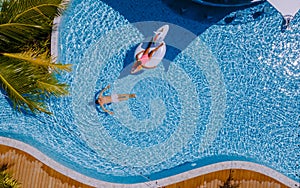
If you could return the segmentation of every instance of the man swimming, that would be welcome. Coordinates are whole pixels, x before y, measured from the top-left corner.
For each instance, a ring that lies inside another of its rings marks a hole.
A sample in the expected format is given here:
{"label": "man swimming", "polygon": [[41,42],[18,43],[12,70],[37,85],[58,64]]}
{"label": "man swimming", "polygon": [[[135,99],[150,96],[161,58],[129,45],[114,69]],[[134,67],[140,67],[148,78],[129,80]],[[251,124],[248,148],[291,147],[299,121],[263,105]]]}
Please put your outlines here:
{"label": "man swimming", "polygon": [[104,106],[106,104],[114,103],[127,100],[130,98],[134,98],[137,96],[134,94],[113,94],[110,96],[103,96],[103,94],[106,90],[110,88],[110,85],[109,85],[103,89],[100,93],[98,98],[95,102],[95,103],[100,105],[103,111],[112,115],[113,114],[115,114],[111,111],[107,110]]}

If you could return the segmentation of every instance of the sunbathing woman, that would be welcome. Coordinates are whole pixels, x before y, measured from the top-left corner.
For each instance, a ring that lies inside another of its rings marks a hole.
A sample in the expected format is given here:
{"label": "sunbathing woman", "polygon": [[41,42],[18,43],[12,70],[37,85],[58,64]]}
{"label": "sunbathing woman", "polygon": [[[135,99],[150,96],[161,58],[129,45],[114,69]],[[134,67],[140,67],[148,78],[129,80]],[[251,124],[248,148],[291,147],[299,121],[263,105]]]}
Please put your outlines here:
{"label": "sunbathing woman", "polygon": [[95,103],[100,105],[103,111],[112,115],[113,113],[113,112],[108,110],[103,106],[106,104],[114,103],[127,100],[130,98],[134,98],[137,96],[134,94],[113,94],[110,96],[103,96],[104,91],[105,91],[110,88],[110,85],[109,85],[101,91],[98,98],[95,102]]}
{"label": "sunbathing woman", "polygon": [[[145,64],[150,61],[153,55],[163,44],[164,43],[162,43],[154,49],[150,51],[150,49],[153,43],[154,39],[152,41],[148,43],[148,45],[146,49],[141,51],[142,52],[137,53],[135,57],[136,59],[135,65],[137,65],[132,69],[134,69],[139,66],[143,66],[141,67],[149,69],[151,68],[155,68],[157,66],[149,67],[145,65]],[[142,53],[142,55],[139,59],[139,57]]]}

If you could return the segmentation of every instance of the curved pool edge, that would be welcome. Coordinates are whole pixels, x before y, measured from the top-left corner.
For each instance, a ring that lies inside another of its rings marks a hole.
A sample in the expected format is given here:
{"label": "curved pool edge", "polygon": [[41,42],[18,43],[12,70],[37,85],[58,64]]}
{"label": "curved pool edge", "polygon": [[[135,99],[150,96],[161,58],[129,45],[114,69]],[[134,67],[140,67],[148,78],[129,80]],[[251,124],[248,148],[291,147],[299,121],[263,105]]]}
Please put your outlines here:
{"label": "curved pool edge", "polygon": [[64,166],[50,158],[41,152],[37,149],[27,144],[17,140],[5,137],[0,137],[0,144],[3,145],[18,149],[26,153],[27,153],[46,165],[60,173],[75,180],[90,186],[97,187],[116,187],[120,188],[125,187],[136,188],[141,187],[164,186],[176,183],[199,176],[214,172],[221,170],[232,169],[238,169],[249,170],[263,174],[272,178],[289,187],[294,188],[299,187],[300,183],[295,181],[276,171],[268,167],[251,162],[237,161],[230,161],[217,163],[205,166],[175,175],[161,179],[157,180],[150,181],[142,183],[130,184],[122,184],[106,182],[83,175],[75,171]]}
{"label": "curved pool edge", "polygon": [[59,17],[55,17],[53,21],[53,27],[51,35],[51,44],[50,48],[51,52],[51,57],[53,62],[56,62],[58,55],[58,28],[60,23],[61,17],[62,16],[57,16]]}
{"label": "curved pool edge", "polygon": [[[58,53],[58,36],[59,34],[58,29],[61,21],[62,15],[58,16],[55,16],[53,22],[52,30],[51,34],[50,49],[51,57],[53,62],[55,62],[57,61]],[[63,0],[61,4],[63,6],[68,6],[71,0]]]}

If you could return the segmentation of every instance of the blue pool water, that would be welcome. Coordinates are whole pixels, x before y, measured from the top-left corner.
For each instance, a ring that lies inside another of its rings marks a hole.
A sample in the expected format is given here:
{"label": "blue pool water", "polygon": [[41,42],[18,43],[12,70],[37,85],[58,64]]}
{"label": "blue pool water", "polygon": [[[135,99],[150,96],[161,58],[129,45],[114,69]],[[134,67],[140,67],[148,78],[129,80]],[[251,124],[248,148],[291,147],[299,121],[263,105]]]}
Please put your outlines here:
{"label": "blue pool water", "polygon": [[[228,13],[227,19],[238,13],[238,17],[229,23],[223,18],[210,24],[209,19],[202,22],[180,16],[159,2],[154,1],[155,6],[161,5],[161,13],[166,12],[159,21],[142,16],[133,23],[133,18],[127,19],[126,14],[121,14],[115,5],[106,4],[101,1],[85,0],[87,1],[73,0],[68,10],[62,18],[59,28],[58,55],[59,61],[73,64],[73,71],[63,75],[59,78],[70,85],[70,96],[58,99],[52,98],[49,102],[49,108],[53,116],[42,115],[33,116],[19,114],[12,109],[5,95],[0,96],[1,115],[0,126],[0,135],[17,139],[30,144],[65,166],[91,177],[106,181],[124,183],[134,183],[157,179],[209,164],[231,160],[239,160],[255,162],[272,168],[299,182],[299,136],[300,110],[299,105],[300,49],[300,15],[296,15],[292,23],[292,29],[282,32],[280,28],[282,20],[280,14],[267,3],[265,3]],[[145,37],[152,36],[151,32],[164,24],[170,24],[170,31],[166,39],[167,47],[166,57],[156,69],[148,70],[136,75],[129,74],[135,48]],[[118,93],[135,93],[137,98],[107,106],[115,113],[112,117],[104,113],[93,103],[98,93],[110,83],[111,87],[105,94]],[[266,7],[269,11],[256,19],[252,15]]]}

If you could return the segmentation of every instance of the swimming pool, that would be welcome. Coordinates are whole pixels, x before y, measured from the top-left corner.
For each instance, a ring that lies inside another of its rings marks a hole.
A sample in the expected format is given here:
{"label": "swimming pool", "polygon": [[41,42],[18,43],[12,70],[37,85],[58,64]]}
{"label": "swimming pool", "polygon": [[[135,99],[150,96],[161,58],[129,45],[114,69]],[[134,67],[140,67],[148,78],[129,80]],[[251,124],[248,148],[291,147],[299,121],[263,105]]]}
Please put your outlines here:
{"label": "swimming pool", "polygon": [[[73,64],[73,71],[60,77],[70,85],[70,96],[58,99],[54,98],[49,101],[49,110],[54,113],[51,117],[41,114],[36,117],[18,114],[12,110],[5,96],[1,94],[1,130],[0,135],[16,139],[30,144],[60,163],[87,176],[106,181],[120,183],[131,183],[144,182],[165,177],[195,168],[218,162],[234,160],[249,161],[267,166],[299,182],[297,173],[300,169],[298,162],[299,144],[299,63],[300,59],[299,50],[299,14],[293,19],[292,30],[280,32],[281,20],[280,14],[266,3],[244,9],[238,10],[239,16],[230,23],[225,23],[225,18],[199,33],[195,32],[205,25],[193,26],[193,33],[183,26],[199,23],[196,20],[182,22],[177,14],[168,12],[168,17],[172,17],[174,22],[170,23],[170,32],[165,40],[168,45],[166,59],[155,69],[145,71],[137,75],[128,74],[135,47],[154,30],[166,23],[163,19],[159,21],[130,22],[115,9],[101,1],[85,1],[73,0],[66,14],[62,18],[59,28],[58,45],[58,58],[61,62]],[[97,93],[109,83],[113,87],[108,93],[136,93],[137,99],[110,105],[116,115],[110,116],[103,113],[93,104]],[[266,5],[271,11],[254,19],[253,14],[263,9]],[[166,11],[167,7],[162,7],[162,12]],[[227,16],[232,17],[236,12]]]}

